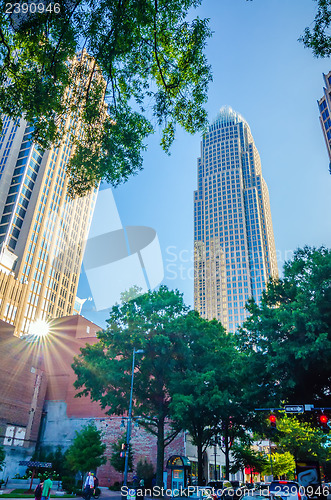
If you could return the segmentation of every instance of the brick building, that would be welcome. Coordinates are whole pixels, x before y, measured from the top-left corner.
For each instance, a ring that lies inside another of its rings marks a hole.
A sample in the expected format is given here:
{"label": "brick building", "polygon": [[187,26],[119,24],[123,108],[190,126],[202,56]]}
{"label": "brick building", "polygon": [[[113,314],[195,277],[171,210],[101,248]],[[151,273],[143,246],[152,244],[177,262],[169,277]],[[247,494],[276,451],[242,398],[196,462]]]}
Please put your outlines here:
{"label": "brick building", "polygon": [[24,472],[25,468],[18,468],[18,462],[31,457],[37,442],[47,383],[45,372],[41,369],[39,356],[35,346],[13,335],[14,327],[0,320],[0,442],[4,447],[6,454],[6,464],[3,473],[3,478],[11,477],[18,472]]}

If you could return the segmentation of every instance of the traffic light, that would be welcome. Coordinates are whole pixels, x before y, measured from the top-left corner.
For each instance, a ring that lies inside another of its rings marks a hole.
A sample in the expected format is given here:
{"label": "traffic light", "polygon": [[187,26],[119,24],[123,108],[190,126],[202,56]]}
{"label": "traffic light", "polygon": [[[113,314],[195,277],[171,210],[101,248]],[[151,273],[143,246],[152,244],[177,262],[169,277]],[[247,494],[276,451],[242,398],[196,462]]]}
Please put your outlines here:
{"label": "traffic light", "polygon": [[277,428],[277,420],[275,415],[274,414],[270,414],[268,418],[269,418],[270,428],[276,430]]}
{"label": "traffic light", "polygon": [[125,457],[127,448],[127,444],[126,443],[122,443],[121,448],[120,457],[123,458]]}
{"label": "traffic light", "polygon": [[321,429],[328,432],[329,430],[329,426],[328,424],[329,418],[323,413],[319,415],[319,421]]}

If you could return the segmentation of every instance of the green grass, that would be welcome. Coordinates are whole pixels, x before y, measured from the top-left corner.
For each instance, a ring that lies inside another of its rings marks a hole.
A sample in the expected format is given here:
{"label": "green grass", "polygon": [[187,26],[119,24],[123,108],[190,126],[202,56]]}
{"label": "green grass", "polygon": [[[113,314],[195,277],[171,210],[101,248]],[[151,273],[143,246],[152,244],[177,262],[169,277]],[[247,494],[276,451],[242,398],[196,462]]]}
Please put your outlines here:
{"label": "green grass", "polygon": [[[28,490],[26,488],[24,489],[15,489],[11,491],[13,492],[0,494],[0,499],[3,498],[34,498],[34,493],[27,493]],[[75,498],[75,495],[72,495],[65,493],[62,495],[51,494],[51,498],[55,499],[56,498]]]}

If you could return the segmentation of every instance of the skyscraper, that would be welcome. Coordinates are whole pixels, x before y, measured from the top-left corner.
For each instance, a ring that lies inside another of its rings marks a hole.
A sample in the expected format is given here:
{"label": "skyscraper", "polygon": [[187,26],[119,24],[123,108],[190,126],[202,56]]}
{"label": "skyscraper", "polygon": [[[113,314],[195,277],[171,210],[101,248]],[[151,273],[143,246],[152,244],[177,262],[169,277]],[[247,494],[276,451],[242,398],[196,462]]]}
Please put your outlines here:
{"label": "skyscraper", "polygon": [[329,168],[331,175],[331,70],[327,75],[323,74],[325,84],[323,97],[318,101],[318,104],[320,112],[320,122],[322,127],[323,133],[327,148],[330,161]]}
{"label": "skyscraper", "polygon": [[[83,245],[86,240],[97,194],[96,190],[81,198],[69,199],[67,192],[68,178],[66,174],[66,166],[74,151],[74,139],[83,133],[80,118],[80,110],[78,105],[75,112],[67,113],[62,124],[66,133],[63,142],[44,152],[31,140],[31,126],[23,119],[14,122],[6,117],[0,140],[0,319],[13,324],[17,335],[29,333],[30,324],[40,319],[55,318],[72,314],[75,300],[83,253]],[[78,62],[86,68],[90,70],[95,62],[84,51],[72,61],[73,68]],[[86,71],[77,85],[86,86]]]}
{"label": "skyscraper", "polygon": [[234,331],[237,325],[241,324],[245,318],[245,303],[250,296],[258,301],[269,278],[278,276],[276,255],[269,200],[268,190],[262,175],[260,158],[253,139],[249,126],[242,116],[228,107],[224,107],[209,128],[202,141],[201,156],[198,160],[198,188],[194,194],[194,303],[201,316],[210,319],[216,318],[230,331]]}

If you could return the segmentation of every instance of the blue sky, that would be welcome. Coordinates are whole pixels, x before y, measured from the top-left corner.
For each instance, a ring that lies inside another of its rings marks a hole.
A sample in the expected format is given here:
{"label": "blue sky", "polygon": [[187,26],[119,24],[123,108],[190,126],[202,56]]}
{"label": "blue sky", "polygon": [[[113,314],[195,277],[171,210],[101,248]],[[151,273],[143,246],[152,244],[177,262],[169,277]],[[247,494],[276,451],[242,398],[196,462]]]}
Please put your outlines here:
{"label": "blue sky", "polygon": [[[331,247],[331,177],[328,171],[328,157],[319,121],[317,101],[323,94],[323,74],[331,69],[330,60],[317,59],[297,41],[305,27],[312,24],[317,4],[312,0],[204,0],[196,15],[209,18],[213,36],[209,41],[206,53],[213,70],[213,81],[210,85],[207,107],[210,121],[215,118],[221,106],[229,105],[244,116],[250,126],[261,159],[263,176],[268,184],[277,253],[280,271],[284,262],[298,246],[309,245]],[[178,128],[175,142],[168,157],[160,148],[160,133],[155,133],[148,142],[148,150],[144,156],[144,171],[113,191],[120,219],[124,226],[149,226],[155,230],[159,238],[163,259],[165,276],[163,283],[184,293],[185,302],[193,307],[193,192],[196,188],[196,165],[200,150],[200,134],[192,136]],[[82,314],[103,327],[107,311],[93,312],[93,302],[86,301]],[[83,275],[77,295],[84,298],[90,295]],[[106,288],[112,285],[108,283],[99,283]]]}

